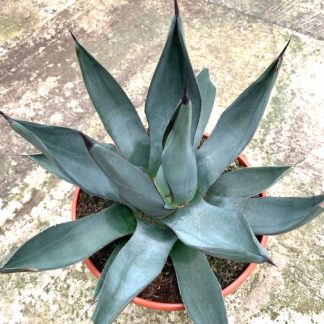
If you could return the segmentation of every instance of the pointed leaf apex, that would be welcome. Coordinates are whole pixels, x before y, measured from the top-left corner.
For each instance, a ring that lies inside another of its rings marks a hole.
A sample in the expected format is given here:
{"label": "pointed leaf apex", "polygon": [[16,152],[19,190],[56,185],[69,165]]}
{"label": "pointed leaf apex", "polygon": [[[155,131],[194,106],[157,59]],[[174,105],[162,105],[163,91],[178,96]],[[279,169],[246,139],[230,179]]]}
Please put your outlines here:
{"label": "pointed leaf apex", "polygon": [[78,42],[75,36],[72,32],[71,29],[68,29],[71,35],[71,36],[76,43],[78,43]]}
{"label": "pointed leaf apex", "polygon": [[81,132],[79,132],[79,133],[83,140],[86,146],[89,151],[92,149],[93,145],[93,144],[86,135]]}
{"label": "pointed leaf apex", "polygon": [[175,16],[178,17],[180,16],[178,2],[177,4],[177,0],[175,0],[174,3]]}
{"label": "pointed leaf apex", "polygon": [[271,265],[278,267],[277,266],[268,256],[263,257],[265,258],[265,261]]}
{"label": "pointed leaf apex", "polygon": [[285,52],[287,49],[290,43],[291,39],[291,36],[289,40],[283,49],[278,56],[275,62],[276,64],[274,66],[276,72],[278,72],[281,66]]}
{"label": "pointed leaf apex", "polygon": [[17,155],[20,157],[27,158],[28,158],[32,160],[32,157],[44,155],[41,153],[22,153]]}
{"label": "pointed leaf apex", "polygon": [[190,100],[188,92],[188,82],[186,82],[184,90],[184,93],[182,98],[182,102],[185,106],[186,105],[188,104]]}
{"label": "pointed leaf apex", "polygon": [[5,112],[0,111],[0,115],[2,115],[10,125],[11,124],[15,121],[9,117],[9,116],[4,113]]}
{"label": "pointed leaf apex", "polygon": [[9,273],[26,272],[38,272],[40,271],[36,268],[26,268],[14,269],[6,268],[5,266],[1,268],[0,269],[0,273],[5,274]]}
{"label": "pointed leaf apex", "polygon": [[281,52],[278,57],[278,60],[282,59],[284,54],[285,54],[285,52],[289,45],[291,41],[292,37],[290,37],[290,38],[285,46]]}

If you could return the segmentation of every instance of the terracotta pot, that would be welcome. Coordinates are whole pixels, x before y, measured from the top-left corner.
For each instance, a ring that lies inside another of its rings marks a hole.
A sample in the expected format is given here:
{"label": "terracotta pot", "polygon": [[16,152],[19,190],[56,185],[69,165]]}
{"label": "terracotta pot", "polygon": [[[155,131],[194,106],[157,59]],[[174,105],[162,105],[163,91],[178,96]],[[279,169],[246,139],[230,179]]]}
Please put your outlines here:
{"label": "terracotta pot", "polygon": [[[136,297],[133,299],[133,303],[141,306],[157,310],[166,311],[178,311],[186,309],[182,303],[175,304],[156,302],[143,299],[144,298]],[[256,263],[250,263],[241,275],[233,282],[228,286],[222,290],[223,296],[225,297],[230,294],[234,292],[252,273],[256,267]],[[75,220],[77,219],[77,212],[80,189],[81,188],[77,187],[74,192],[72,206],[72,219]],[[95,266],[90,259],[86,259],[82,262],[84,262],[88,268],[96,278],[100,278],[100,272]],[[238,158],[239,164],[245,167],[250,167],[250,165],[244,156],[240,155]],[[261,239],[261,243],[265,248],[268,238],[265,234]],[[266,192],[262,192],[262,197],[266,196]]]}

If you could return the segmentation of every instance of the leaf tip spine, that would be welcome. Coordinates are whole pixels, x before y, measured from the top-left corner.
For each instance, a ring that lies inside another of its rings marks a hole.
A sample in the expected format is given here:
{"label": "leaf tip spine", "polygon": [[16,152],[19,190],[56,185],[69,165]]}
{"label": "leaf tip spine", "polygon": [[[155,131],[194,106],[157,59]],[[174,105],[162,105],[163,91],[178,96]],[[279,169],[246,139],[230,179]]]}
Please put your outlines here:
{"label": "leaf tip spine", "polygon": [[68,29],[71,36],[76,43],[78,43],[78,42],[75,36],[71,30],[72,29]]}
{"label": "leaf tip spine", "polygon": [[83,140],[88,150],[91,150],[93,146],[93,144],[86,135],[81,132],[79,132],[79,133]]}
{"label": "leaf tip spine", "polygon": [[39,272],[40,270],[36,268],[17,268],[19,269],[11,268],[6,268],[6,264],[4,267],[0,268],[0,273],[5,274],[11,273],[28,272]]}
{"label": "leaf tip spine", "polygon": [[39,272],[39,269],[35,268],[25,268],[20,270],[23,272]]}
{"label": "leaf tip spine", "polygon": [[180,15],[179,8],[177,0],[174,0],[174,6],[175,16],[178,18]]}
{"label": "leaf tip spine", "polygon": [[265,262],[269,263],[270,265],[278,267],[277,266],[273,261],[272,261],[270,257],[266,256],[264,256]]}
{"label": "leaf tip spine", "polygon": [[0,110],[0,114],[3,118],[4,117],[5,120],[10,124],[11,124],[15,121],[3,112],[1,111]]}
{"label": "leaf tip spine", "polygon": [[25,157],[29,158],[34,154],[23,153],[21,153],[19,154],[16,155],[20,157]]}
{"label": "leaf tip spine", "polygon": [[278,61],[281,61],[290,43],[292,39],[292,36],[291,36],[288,41],[284,48],[283,49],[280,53],[278,57]]}
{"label": "leaf tip spine", "polygon": [[183,95],[182,99],[182,103],[185,105],[189,105],[188,104],[190,100],[188,92],[188,82],[186,82]]}

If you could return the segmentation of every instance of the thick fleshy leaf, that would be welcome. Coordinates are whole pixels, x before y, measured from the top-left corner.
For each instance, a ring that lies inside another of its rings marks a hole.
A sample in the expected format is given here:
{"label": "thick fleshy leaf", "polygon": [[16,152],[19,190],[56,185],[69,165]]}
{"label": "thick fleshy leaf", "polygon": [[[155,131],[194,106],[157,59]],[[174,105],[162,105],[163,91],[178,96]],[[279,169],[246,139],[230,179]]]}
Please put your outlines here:
{"label": "thick fleshy leaf", "polygon": [[177,13],[173,19],[170,28],[167,40],[162,54],[154,74],[148,93],[145,110],[149,125],[151,146],[150,151],[149,171],[151,175],[155,175],[161,163],[163,135],[182,97],[184,85],[188,83],[188,91],[191,97],[193,113],[192,118],[191,139],[193,140],[199,120],[201,107],[201,100],[198,86],[184,42],[181,19]]}
{"label": "thick fleshy leaf", "polygon": [[[62,179],[73,184],[75,184],[72,179],[70,179],[67,175],[62,172],[60,168],[43,154],[41,153],[37,153],[33,154],[25,154],[21,156],[25,156],[29,158],[40,166],[44,169],[57,177]],[[117,150],[114,145],[108,144],[101,144],[101,145],[105,146],[109,149],[114,151],[117,152]]]}
{"label": "thick fleshy leaf", "polygon": [[207,203],[203,200],[197,200],[178,210],[173,214],[161,220],[172,229],[177,235],[180,240],[187,245],[202,251],[210,255],[221,258],[244,262],[254,262],[258,263],[267,262],[271,262],[266,251],[260,244],[254,235],[248,223],[243,215],[233,210],[216,207]]}
{"label": "thick fleshy leaf", "polygon": [[101,292],[102,287],[107,274],[108,270],[115,259],[119,252],[122,248],[127,242],[128,240],[127,238],[120,239],[122,240],[118,242],[115,248],[111,254],[103,269],[101,273],[94,292],[93,301],[97,301],[99,296]]}
{"label": "thick fleshy leaf", "polygon": [[101,212],[81,219],[53,226],[40,233],[28,241],[23,245],[14,253],[0,270],[0,273],[6,273],[28,271],[40,271],[61,268],[82,260],[88,257],[106,245],[120,237],[133,233],[136,226],[136,221],[130,209],[122,205],[116,204]]}
{"label": "thick fleshy leaf", "polygon": [[163,136],[162,144],[163,150],[166,142],[166,140],[167,138],[174,125],[176,119],[182,105],[182,99],[181,101],[172,116],[172,117],[169,122],[163,135]]}
{"label": "thick fleshy leaf", "polygon": [[163,170],[162,165],[161,165],[159,169],[155,178],[154,179],[154,183],[158,191],[163,198],[167,206],[170,204],[172,196],[170,188],[167,182],[166,181]]}
{"label": "thick fleshy leaf", "polygon": [[171,230],[138,220],[138,224],[134,234],[118,254],[108,270],[101,291],[96,309],[93,318],[94,324],[111,323],[127,304],[136,296],[151,282],[157,277],[163,267],[171,249],[176,240],[176,236]]}
{"label": "thick fleshy leaf", "polygon": [[113,182],[118,190],[119,193],[122,198],[128,205],[133,206],[144,212],[146,215],[161,217],[171,212],[164,208],[164,202],[149,176],[140,169],[119,155],[114,152],[105,150],[99,145],[93,143],[84,138],[90,152],[96,162]]}
{"label": "thick fleshy leaf", "polygon": [[[13,119],[0,112],[6,119],[14,130],[28,141],[44,154],[48,161],[42,159],[43,165],[48,167],[47,169],[57,175],[57,170],[74,184],[81,187],[85,191],[93,195],[104,198],[108,198],[115,201],[122,202],[118,192],[114,185],[93,160],[86,147],[82,136],[85,136],[89,142],[96,143],[92,139],[76,130],[68,128],[52,126]],[[114,147],[104,144],[96,144],[106,151],[115,151]],[[49,168],[49,161],[53,165]]]}
{"label": "thick fleshy leaf", "polygon": [[223,324],[228,323],[221,289],[220,285],[205,256],[202,252],[195,250],[178,241],[172,249],[171,254],[173,264],[175,268],[180,293],[189,315],[190,319],[195,323],[212,323]]}
{"label": "thick fleshy leaf", "polygon": [[[44,169],[57,177],[62,179],[73,184],[76,184],[72,179],[62,172],[60,168],[43,154],[41,153],[37,153],[33,154],[26,154],[21,156],[25,156],[29,158],[40,166]],[[100,144],[109,147],[107,148],[113,150],[117,151],[113,145],[107,144]]]}
{"label": "thick fleshy leaf", "polygon": [[203,134],[208,122],[211,113],[213,108],[216,94],[216,88],[210,78],[209,69],[205,68],[197,75],[197,80],[201,95],[201,111],[199,121],[195,135],[194,142],[194,148],[197,148],[200,144]]}
{"label": "thick fleshy leaf", "polygon": [[216,125],[215,129],[197,152],[197,157],[199,180],[199,185],[202,192],[206,192],[211,184],[213,184],[227,166],[236,159],[253,137],[263,115],[280,67],[285,48],[278,57],[254,83],[250,86],[224,111]]}
{"label": "thick fleshy leaf", "polygon": [[133,105],[128,97],[120,86],[116,81],[104,68],[100,63],[96,61],[78,41],[73,37],[76,43],[76,50],[79,62],[85,85],[88,91],[90,97],[106,129],[112,138],[122,155],[134,164],[143,167],[147,167],[149,155],[149,138]]}
{"label": "thick fleshy leaf", "polygon": [[66,174],[63,173],[59,167],[45,156],[45,155],[41,153],[37,153],[35,154],[31,154],[25,155],[44,169],[57,177],[62,179],[70,183],[74,184],[73,180],[69,178]]}
{"label": "thick fleshy leaf", "polygon": [[229,197],[237,197],[248,198],[258,194],[266,190],[272,186],[285,174],[286,174],[291,167],[289,166],[284,166],[280,167],[259,167],[243,168],[230,172],[228,172],[220,176],[213,185],[209,188],[208,193],[216,196]]}
{"label": "thick fleshy leaf", "polygon": [[167,138],[162,155],[162,166],[165,179],[171,190],[174,202],[179,205],[189,202],[194,197],[197,187],[197,171],[196,158],[192,147],[191,132],[191,124],[192,108],[187,94],[185,94],[180,109],[173,126]]}
{"label": "thick fleshy leaf", "polygon": [[254,198],[247,199],[241,198],[227,198],[208,195],[208,202],[219,207],[234,209],[243,214],[249,223],[254,233],[262,235],[264,234],[271,235],[279,234],[287,232],[297,228],[311,221],[324,211],[324,195],[309,197],[292,197],[286,198],[276,197]]}

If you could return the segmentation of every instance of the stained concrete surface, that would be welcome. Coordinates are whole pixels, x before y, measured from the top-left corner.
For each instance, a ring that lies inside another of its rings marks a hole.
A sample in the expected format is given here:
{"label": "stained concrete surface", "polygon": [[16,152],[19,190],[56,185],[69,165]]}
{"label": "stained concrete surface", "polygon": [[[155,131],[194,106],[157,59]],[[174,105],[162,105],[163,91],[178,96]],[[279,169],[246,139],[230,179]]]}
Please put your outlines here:
{"label": "stained concrete surface", "polygon": [[[77,128],[101,140],[109,140],[89,100],[83,85],[74,52],[74,46],[66,28],[72,28],[81,41],[107,68],[120,82],[136,106],[144,122],[143,106],[148,85],[163,46],[172,13],[172,1],[155,0],[151,1],[74,1],[62,0],[56,5],[49,1],[8,1],[0,14],[0,108],[8,114],[22,119]],[[292,42],[287,52],[281,72],[269,106],[258,131],[245,153],[253,165],[296,165],[294,170],[270,191],[271,195],[292,196],[303,196],[323,193],[324,123],[323,61],[324,53],[321,29],[309,31],[303,24],[299,24],[287,14],[291,24],[282,21],[279,14],[265,17],[265,11],[255,9],[262,5],[255,1],[240,2],[230,1],[181,1],[181,9],[190,56],[196,72],[205,66],[209,67],[218,89],[216,104],[208,129],[211,130],[221,112],[248,85],[254,80],[281,50],[291,35]],[[320,323],[324,316],[323,253],[323,217],[294,232],[270,238],[269,249],[277,267],[261,265],[253,276],[234,294],[225,299],[230,323]],[[1,259],[39,231],[51,225],[67,221],[70,217],[72,186],[54,178],[18,154],[35,150],[8,127],[4,121],[0,120],[1,141],[0,146],[0,253]],[[33,274],[0,275],[0,323],[89,323],[93,306],[90,302],[96,281],[81,263],[65,269]],[[190,323],[185,312],[164,313],[129,305],[115,323]],[[18,21],[27,7],[31,13],[27,22],[20,23],[15,33],[8,33],[1,19],[10,10]],[[303,6],[307,9],[298,11],[300,21],[314,20],[322,14],[322,7],[315,1],[306,1]],[[275,1],[283,8],[288,1]]]}
{"label": "stained concrete surface", "polygon": [[257,0],[207,0],[211,3],[214,3],[218,5],[222,5],[229,9],[244,13],[246,15],[261,19],[279,26],[289,28],[295,31],[310,35],[322,40],[324,39],[324,4],[322,0]]}

